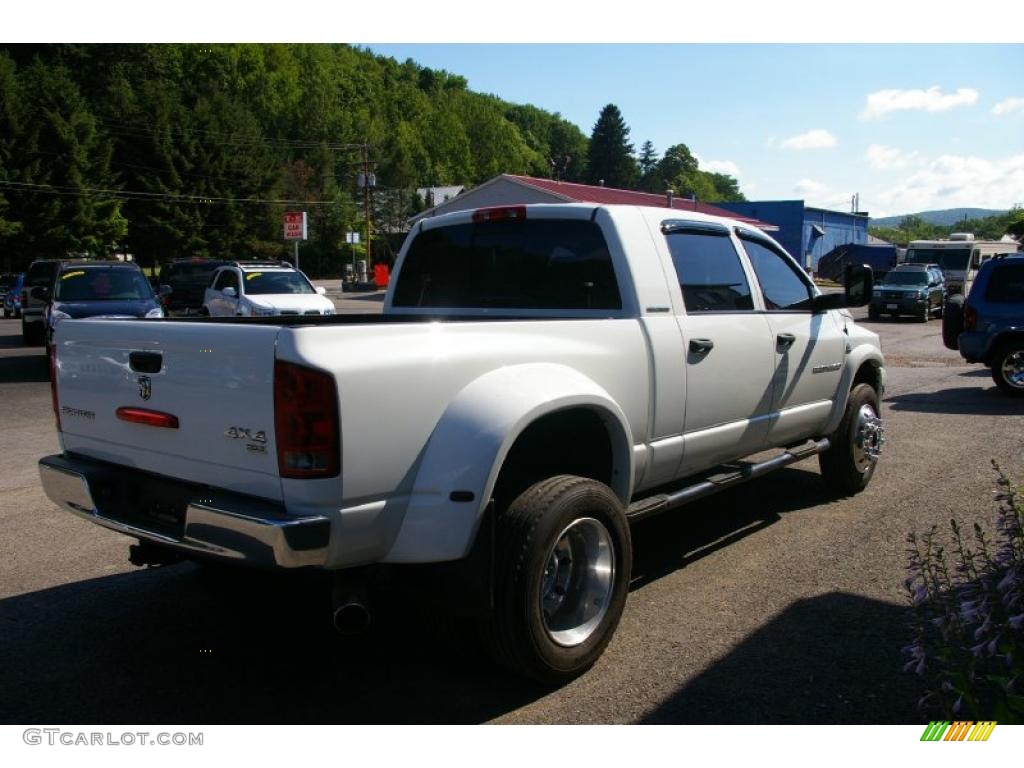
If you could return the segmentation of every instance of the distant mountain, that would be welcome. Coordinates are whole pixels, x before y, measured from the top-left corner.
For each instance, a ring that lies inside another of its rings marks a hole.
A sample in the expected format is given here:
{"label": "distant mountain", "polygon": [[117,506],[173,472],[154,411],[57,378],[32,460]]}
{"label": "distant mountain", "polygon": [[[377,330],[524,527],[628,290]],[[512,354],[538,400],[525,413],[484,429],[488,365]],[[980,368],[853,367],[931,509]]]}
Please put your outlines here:
{"label": "distant mountain", "polygon": [[1007,210],[1001,210],[974,208],[957,208],[951,209],[924,212],[879,218],[872,218],[869,223],[873,227],[897,227],[906,215],[921,217],[925,222],[938,226],[952,226],[965,219],[977,219],[1004,214]]}

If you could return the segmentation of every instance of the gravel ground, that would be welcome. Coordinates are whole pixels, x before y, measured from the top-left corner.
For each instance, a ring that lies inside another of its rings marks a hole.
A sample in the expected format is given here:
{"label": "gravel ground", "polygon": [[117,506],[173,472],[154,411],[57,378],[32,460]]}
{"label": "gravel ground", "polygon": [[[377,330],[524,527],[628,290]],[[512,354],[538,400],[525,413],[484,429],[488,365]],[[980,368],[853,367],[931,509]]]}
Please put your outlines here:
{"label": "gravel ground", "polygon": [[[591,673],[554,691],[512,678],[472,653],[437,647],[397,594],[379,604],[371,631],[355,640],[338,640],[325,627],[326,598],[320,581],[245,573],[223,576],[186,563],[148,571],[126,563],[126,539],[59,511],[41,494],[34,464],[39,456],[57,451],[43,356],[20,346],[17,321],[0,321],[0,403],[6,448],[0,455],[0,648],[0,722],[183,723],[187,722],[528,723],[917,723],[915,679],[902,673],[899,649],[907,640],[903,579],[904,536],[957,516],[968,521],[992,519],[993,458],[1023,475],[1024,404],[999,394],[985,369],[967,365],[941,345],[940,323],[884,322],[866,324],[882,334],[890,381],[884,404],[888,443],[872,485],[856,498],[834,501],[825,495],[813,460],[634,528],[635,568],[624,618],[610,647]],[[378,311],[381,295],[334,295],[340,311]]]}

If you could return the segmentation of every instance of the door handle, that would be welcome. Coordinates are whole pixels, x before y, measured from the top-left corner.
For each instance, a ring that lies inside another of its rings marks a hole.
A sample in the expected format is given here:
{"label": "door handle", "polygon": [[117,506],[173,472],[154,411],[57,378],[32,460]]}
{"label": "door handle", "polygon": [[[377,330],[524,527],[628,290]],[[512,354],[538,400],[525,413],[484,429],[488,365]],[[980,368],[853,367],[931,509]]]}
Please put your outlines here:
{"label": "door handle", "polygon": [[795,335],[790,333],[781,333],[777,335],[777,349],[780,351],[786,351],[795,341]]}
{"label": "door handle", "polygon": [[712,340],[704,338],[695,338],[690,340],[689,347],[690,352],[697,354],[706,354],[714,347],[714,343]]}

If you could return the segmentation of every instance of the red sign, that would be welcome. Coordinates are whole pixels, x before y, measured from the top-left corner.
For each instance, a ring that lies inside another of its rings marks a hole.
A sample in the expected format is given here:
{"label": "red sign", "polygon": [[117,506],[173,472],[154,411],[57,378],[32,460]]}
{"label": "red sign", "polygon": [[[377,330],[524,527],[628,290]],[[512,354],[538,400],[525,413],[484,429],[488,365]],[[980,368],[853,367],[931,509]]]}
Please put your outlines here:
{"label": "red sign", "polygon": [[307,219],[306,212],[285,212],[283,216],[284,240],[303,240],[307,239]]}

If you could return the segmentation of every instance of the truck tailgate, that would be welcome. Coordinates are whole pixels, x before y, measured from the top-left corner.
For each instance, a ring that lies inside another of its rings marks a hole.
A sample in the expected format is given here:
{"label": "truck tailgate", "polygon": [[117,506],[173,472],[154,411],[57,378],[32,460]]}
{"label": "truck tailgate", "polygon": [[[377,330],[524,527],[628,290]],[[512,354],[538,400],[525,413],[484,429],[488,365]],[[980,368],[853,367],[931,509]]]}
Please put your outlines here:
{"label": "truck tailgate", "polygon": [[[276,339],[279,329],[273,326],[139,321],[67,320],[56,327],[58,404],[64,449],[81,455],[238,492],[281,501],[282,494],[274,441],[273,377]],[[177,427],[156,426],[127,420],[132,414],[117,411],[124,408],[152,411],[177,417]]]}

